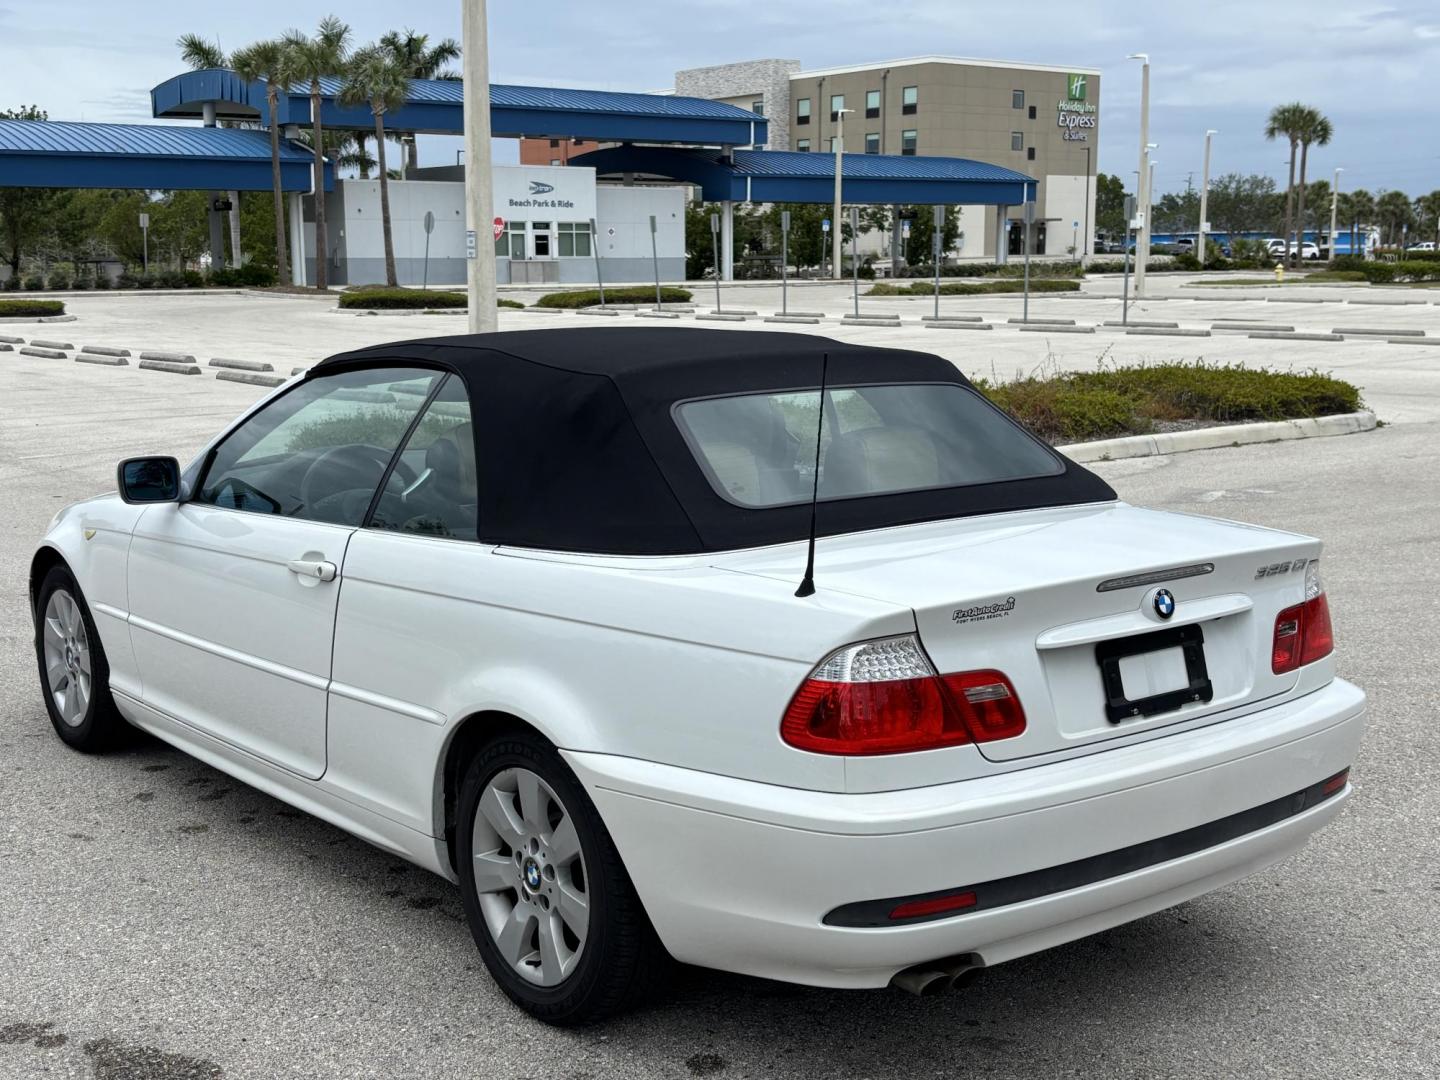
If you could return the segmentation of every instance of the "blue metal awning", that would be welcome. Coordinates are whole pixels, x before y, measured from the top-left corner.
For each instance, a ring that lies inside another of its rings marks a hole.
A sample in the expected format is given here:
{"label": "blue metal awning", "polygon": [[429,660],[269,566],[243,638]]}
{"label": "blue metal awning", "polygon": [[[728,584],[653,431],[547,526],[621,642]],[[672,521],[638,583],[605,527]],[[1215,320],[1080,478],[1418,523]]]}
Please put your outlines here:
{"label": "blue metal awning", "polygon": [[[271,152],[268,131],[159,125],[125,125],[0,119],[0,186],[19,187],[235,190],[270,190],[272,186]],[[306,146],[282,139],[280,149],[281,183],[285,192],[310,192],[314,157]],[[333,169],[326,163],[326,187],[331,187]]]}
{"label": "blue metal awning", "polygon": [[[704,145],[762,145],[767,139],[766,118],[735,106],[704,99],[664,95],[494,84],[490,87],[492,135],[503,137],[556,137]],[[231,71],[218,69],[182,73],[151,90],[153,116],[160,118],[199,117],[207,104],[214,104],[218,118],[269,122],[265,81],[246,82]],[[463,83],[457,80],[412,80],[405,104],[386,113],[385,123],[397,131],[463,135]],[[320,81],[322,124],[335,128],[372,130],[374,121],[367,106],[339,106],[340,79],[328,76]],[[277,99],[278,124],[310,124],[309,87],[292,86]]]}
{"label": "blue metal awning", "polygon": [[[835,159],[833,154],[784,151],[736,150],[728,157],[718,152],[623,145],[570,158],[570,165],[594,167],[600,176],[631,174],[670,178],[699,185],[706,201],[788,202],[829,203],[833,198]],[[851,204],[898,204],[1019,205],[1035,195],[1036,181],[1027,175],[999,166],[970,159],[845,153],[842,164],[842,200]]]}

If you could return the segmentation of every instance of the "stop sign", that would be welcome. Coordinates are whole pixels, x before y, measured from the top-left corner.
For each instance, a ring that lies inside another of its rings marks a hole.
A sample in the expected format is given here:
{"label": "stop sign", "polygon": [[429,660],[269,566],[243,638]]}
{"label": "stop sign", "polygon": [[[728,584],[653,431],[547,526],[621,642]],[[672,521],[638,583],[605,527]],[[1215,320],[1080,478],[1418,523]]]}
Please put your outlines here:
{"label": "stop sign", "polygon": [[498,241],[503,234],[505,229],[505,221],[502,217],[496,216],[493,221],[494,239]]}

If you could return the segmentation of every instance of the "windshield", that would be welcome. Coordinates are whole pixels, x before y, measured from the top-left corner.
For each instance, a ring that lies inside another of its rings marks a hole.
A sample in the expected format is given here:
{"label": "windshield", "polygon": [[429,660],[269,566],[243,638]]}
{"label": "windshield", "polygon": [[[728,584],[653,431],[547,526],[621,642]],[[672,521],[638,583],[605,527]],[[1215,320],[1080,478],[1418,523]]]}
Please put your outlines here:
{"label": "windshield", "polygon": [[[833,500],[1054,476],[1065,470],[1059,457],[972,390],[956,384],[842,386],[826,389],[820,460],[819,499]],[[676,406],[677,421],[713,489],[728,501],[747,508],[769,508],[809,502],[813,490],[819,389],[694,400]]]}

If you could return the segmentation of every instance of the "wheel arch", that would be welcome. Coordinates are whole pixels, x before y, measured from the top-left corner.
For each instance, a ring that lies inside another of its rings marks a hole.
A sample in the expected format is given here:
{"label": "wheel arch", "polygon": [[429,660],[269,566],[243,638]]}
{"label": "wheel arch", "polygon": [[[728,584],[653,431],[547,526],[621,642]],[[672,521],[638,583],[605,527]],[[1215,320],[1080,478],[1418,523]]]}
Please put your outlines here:
{"label": "wheel arch", "polygon": [[48,543],[43,543],[38,547],[31,560],[29,572],[28,591],[29,605],[33,621],[39,622],[36,610],[41,584],[52,569],[58,566],[70,569],[69,563],[63,553],[56,547]]}
{"label": "wheel arch", "polygon": [[457,871],[456,845],[457,823],[456,807],[464,773],[470,762],[487,742],[502,734],[523,732],[531,734],[555,745],[550,736],[535,725],[512,713],[499,710],[483,710],[472,713],[456,723],[442,753],[436,783],[436,819],[442,830],[446,854],[452,873]]}

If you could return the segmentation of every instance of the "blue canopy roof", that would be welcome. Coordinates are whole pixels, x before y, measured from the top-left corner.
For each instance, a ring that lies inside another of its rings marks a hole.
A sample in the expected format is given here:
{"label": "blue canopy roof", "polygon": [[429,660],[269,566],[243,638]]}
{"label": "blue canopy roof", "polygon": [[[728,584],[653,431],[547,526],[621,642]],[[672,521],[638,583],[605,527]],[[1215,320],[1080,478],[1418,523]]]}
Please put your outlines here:
{"label": "blue canopy roof", "polygon": [[[736,150],[729,157],[714,151],[625,146],[599,150],[570,159],[570,165],[594,167],[599,175],[640,174],[678,179],[699,185],[706,201],[799,202],[829,203],[833,198],[835,159],[833,154],[785,151]],[[958,158],[861,154],[844,154],[842,162],[842,200],[851,204],[887,204],[1019,205],[1034,197],[1036,181],[1025,174],[980,161]]]}
{"label": "blue canopy roof", "polygon": [[[266,131],[153,125],[79,123],[0,119],[0,186],[21,187],[237,190],[270,190],[272,183],[269,135]],[[306,146],[282,139],[280,149],[282,190],[309,192],[314,158]],[[327,189],[332,180],[327,163]]]}
{"label": "blue canopy roof", "polygon": [[[712,145],[744,145],[766,142],[766,119],[747,110],[711,100],[678,96],[494,84],[490,85],[492,134],[496,136],[576,137],[610,141],[634,141]],[[202,114],[204,105],[214,103],[218,117],[269,122],[265,81],[247,82],[230,70],[215,69],[182,73],[151,90],[154,117],[195,117]],[[457,80],[416,80],[412,80],[405,104],[386,113],[385,123],[394,130],[444,134],[463,134],[463,83]],[[320,80],[322,124],[337,128],[373,129],[374,120],[367,106],[339,106],[340,79],[330,76]],[[277,119],[280,124],[310,124],[309,87],[293,86],[278,96]]]}

